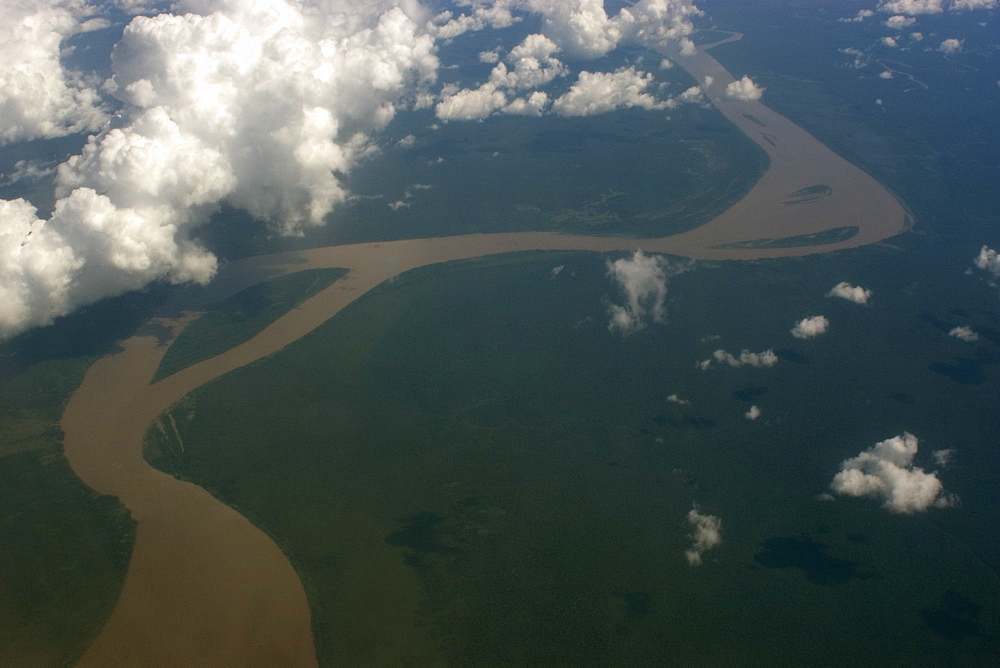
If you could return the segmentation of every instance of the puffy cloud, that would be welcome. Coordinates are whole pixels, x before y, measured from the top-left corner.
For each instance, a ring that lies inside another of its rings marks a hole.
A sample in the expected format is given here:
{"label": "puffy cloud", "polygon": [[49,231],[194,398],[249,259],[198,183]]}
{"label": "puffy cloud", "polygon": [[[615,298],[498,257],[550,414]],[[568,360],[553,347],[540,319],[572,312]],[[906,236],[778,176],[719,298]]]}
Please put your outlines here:
{"label": "puffy cloud", "polygon": [[655,81],[653,75],[637,71],[633,66],[621,68],[612,73],[604,73],[580,72],[578,79],[569,90],[553,102],[552,108],[555,113],[565,116],[586,116],[609,112],[619,108],[638,107],[649,109],[665,108],[665,103],[659,102],[650,94],[644,91]]}
{"label": "puffy cloud", "polygon": [[465,89],[445,92],[445,96],[437,105],[435,111],[437,117],[445,121],[454,120],[478,120],[483,119],[507,105],[508,101],[506,94],[493,83],[489,82],[475,89]]}
{"label": "puffy cloud", "polygon": [[989,273],[995,278],[1000,278],[1000,256],[997,251],[985,245],[981,249],[979,255],[973,260],[974,266]]}
{"label": "puffy cloud", "polygon": [[962,47],[962,43],[959,39],[950,38],[942,41],[937,50],[947,54],[955,53],[961,51]]}
{"label": "puffy cloud", "polygon": [[451,39],[466,32],[483,30],[488,27],[495,28],[506,28],[521,20],[512,14],[513,3],[509,0],[501,0],[494,2],[484,2],[480,0],[466,0],[455,2],[457,6],[473,8],[471,13],[456,16],[450,11],[444,11],[434,17],[431,25],[437,37],[441,39]]}
{"label": "puffy cloud", "polygon": [[775,365],[780,358],[770,349],[755,354],[744,348],[737,357],[721,348],[713,352],[712,357],[697,363],[695,367],[705,371],[715,365],[726,365],[736,368],[744,366],[761,367],[769,367]]}
{"label": "puffy cloud", "polygon": [[679,95],[676,99],[684,103],[701,103],[704,99],[704,94],[701,88],[695,85],[688,88]]}
{"label": "puffy cloud", "polygon": [[402,149],[407,149],[411,148],[415,146],[417,142],[415,135],[409,134],[400,139],[396,144],[396,147]]}
{"label": "puffy cloud", "polygon": [[631,258],[621,258],[613,262],[607,261],[607,272],[617,283],[625,299],[625,305],[611,304],[609,308],[611,318],[608,329],[627,335],[644,328],[648,317],[655,322],[662,322],[666,314],[665,303],[669,279],[687,270],[691,265],[670,263],[665,256],[644,254],[638,249]]}
{"label": "puffy cloud", "polygon": [[543,30],[571,54],[588,58],[595,58],[603,55],[615,48],[622,37],[622,27],[619,21],[609,19],[604,9],[603,0],[574,0],[569,2],[562,0],[528,0],[527,6],[544,17]]}
{"label": "puffy cloud", "polygon": [[537,88],[566,73],[566,67],[553,55],[561,49],[552,41],[541,34],[533,34],[528,36],[517,46],[512,49],[505,59],[514,68],[510,71],[504,63],[500,63],[491,72],[490,81],[501,87],[514,89]]}
{"label": "puffy cloud", "polygon": [[687,519],[692,528],[691,538],[693,546],[685,552],[685,556],[690,566],[701,566],[703,553],[722,544],[722,525],[720,517],[700,513],[696,504],[687,514]]}
{"label": "puffy cloud", "polygon": [[666,42],[677,42],[690,48],[689,35],[695,30],[690,18],[702,14],[690,0],[641,0],[621,9],[618,14],[608,17],[602,0],[522,0],[521,7],[543,16],[543,32],[573,56],[587,58],[603,56],[625,40],[653,47]]}
{"label": "puffy cloud", "polygon": [[858,286],[852,286],[845,281],[837,284],[827,293],[826,297],[836,297],[846,299],[858,304],[866,304],[872,295],[872,291]]}
{"label": "puffy cloud", "polygon": [[[223,199],[291,235],[321,222],[332,207],[347,197],[336,175],[345,173],[370,150],[369,132],[383,128],[412,94],[434,82],[437,66],[433,38],[419,27],[425,23],[416,4],[380,2],[313,6],[296,0],[254,3],[184,1],[177,8],[189,14],[134,18],[114,51],[113,93],[125,103],[119,123],[90,138],[84,150],[58,168],[56,208],[50,220],[40,222],[23,202],[5,203],[5,237],[0,257],[6,294],[0,305],[0,336],[8,336],[31,326],[45,324],[78,306],[134,289],[154,280],[207,282],[214,272],[216,259],[189,239],[189,230],[205,220]],[[30,239],[11,239],[13,234],[32,232]]]}
{"label": "puffy cloud", "polygon": [[913,434],[905,433],[881,442],[842,463],[841,471],[836,474],[830,486],[833,492],[840,495],[881,499],[885,508],[892,512],[908,514],[925,511],[930,507],[949,507],[956,502],[955,497],[946,493],[936,473],[928,473],[912,464],[918,450],[918,440]]}
{"label": "puffy cloud", "polygon": [[998,0],[952,0],[949,9],[952,11],[970,10],[981,9],[995,9],[998,5]]}
{"label": "puffy cloud", "polygon": [[967,326],[956,326],[948,332],[949,336],[954,337],[966,342],[975,342],[979,340],[979,334]]}
{"label": "puffy cloud", "polygon": [[82,0],[22,0],[0,3],[0,25],[4,26],[4,35],[0,40],[0,108],[0,145],[14,141],[61,136],[78,132],[98,130],[106,120],[100,98],[92,82],[87,82],[81,73],[65,69],[60,62],[60,50],[64,40],[73,35],[100,26],[87,20],[92,9]]}
{"label": "puffy cloud", "polygon": [[511,101],[503,110],[504,113],[518,115],[541,116],[546,110],[549,103],[548,95],[544,92],[540,91],[535,91],[525,98],[517,98]]}
{"label": "puffy cloud", "polygon": [[26,179],[30,180],[42,178],[54,174],[56,170],[55,163],[36,160],[20,160],[15,163],[13,171],[0,178],[0,184],[5,186],[13,184]]}
{"label": "puffy cloud", "polygon": [[940,13],[946,10],[951,11],[967,11],[981,9],[995,9],[1000,3],[996,0],[882,0],[878,7],[879,11],[894,14],[901,14],[910,16],[924,14],[933,14]]}
{"label": "puffy cloud", "polygon": [[855,16],[850,18],[843,18],[837,20],[843,22],[862,22],[866,19],[874,15],[875,12],[873,10],[863,9],[859,10]]}
{"label": "puffy cloud", "polygon": [[157,5],[163,5],[164,3],[154,0],[112,0],[113,5],[128,14],[134,15],[155,12]]}
{"label": "puffy cloud", "polygon": [[878,6],[878,10],[885,13],[909,15],[930,14],[940,13],[944,11],[943,4],[943,0],[883,0]]}
{"label": "puffy cloud", "polygon": [[947,448],[945,449],[937,450],[932,452],[932,455],[937,465],[942,468],[946,468],[950,465],[955,453],[955,448]]}
{"label": "puffy cloud", "polygon": [[528,36],[505,57],[505,62],[499,62],[493,69],[488,81],[473,89],[462,89],[448,88],[442,92],[442,98],[436,108],[436,116],[443,120],[479,120],[501,110],[506,113],[526,115],[540,115],[548,105],[548,95],[538,90],[523,98],[509,99],[509,91],[539,87],[566,73],[566,67],[553,55],[560,50],[555,43],[541,34],[533,34]]}
{"label": "puffy cloud", "polygon": [[762,413],[761,409],[757,405],[752,405],[748,411],[743,416],[747,419],[753,421],[758,419]]}
{"label": "puffy cloud", "polygon": [[[0,2],[0,17],[10,30],[0,45],[0,142],[100,129],[79,154],[57,169],[57,204],[50,220],[41,220],[26,201],[3,202],[4,236],[0,249],[5,298],[0,304],[0,338],[44,323],[79,306],[156,281],[210,280],[216,260],[190,238],[223,201],[269,223],[286,235],[321,224],[329,210],[349,198],[341,178],[376,148],[372,135],[385,127],[399,109],[437,106],[441,118],[477,119],[496,112],[540,115],[553,107],[566,114],[586,114],[628,106],[665,108],[645,91],[653,77],[628,68],[609,74],[584,74],[557,105],[536,88],[567,72],[555,55],[560,49],[578,56],[598,56],[624,42],[652,45],[671,39],[690,50],[691,17],[699,13],[689,0],[642,0],[608,17],[600,0],[458,0],[454,11],[434,15],[417,0],[340,0],[331,4],[297,0],[177,0],[169,13],[133,18],[113,54],[113,78],[102,88],[124,105],[108,124],[93,85],[60,66],[59,47],[72,34],[107,25],[84,0]],[[544,35],[533,35],[510,51],[479,90],[431,92],[439,66],[435,44],[469,30],[508,27],[519,20],[519,11],[540,13]],[[140,13],[152,4],[140,0],[116,0],[119,8]]]}
{"label": "puffy cloud", "polygon": [[805,318],[795,324],[791,331],[793,337],[801,339],[811,338],[822,334],[826,332],[830,323],[824,316],[820,315]]}
{"label": "puffy cloud", "polygon": [[899,15],[895,15],[888,18],[884,23],[885,26],[889,28],[899,30],[910,26],[917,22],[915,18]]}
{"label": "puffy cloud", "polygon": [[750,101],[759,100],[762,96],[765,89],[756,85],[748,76],[744,75],[740,80],[734,81],[727,85],[725,93],[728,98],[744,101]]}
{"label": "puffy cloud", "polygon": [[573,56],[587,58],[600,57],[617,47],[623,40],[653,46],[669,41],[684,42],[694,30],[691,17],[702,14],[689,0],[641,0],[621,9],[617,15],[608,16],[602,0],[460,0],[455,3],[458,7],[468,7],[471,11],[457,15],[451,11],[440,12],[430,23],[432,31],[439,39],[449,39],[468,31],[481,30],[487,27],[500,28],[507,27],[521,19],[512,12],[523,11],[539,14],[542,18],[542,27],[544,34]]}
{"label": "puffy cloud", "polygon": [[870,59],[868,54],[853,47],[848,47],[844,48],[838,49],[839,52],[855,57],[852,66],[856,69],[860,69],[867,66]]}

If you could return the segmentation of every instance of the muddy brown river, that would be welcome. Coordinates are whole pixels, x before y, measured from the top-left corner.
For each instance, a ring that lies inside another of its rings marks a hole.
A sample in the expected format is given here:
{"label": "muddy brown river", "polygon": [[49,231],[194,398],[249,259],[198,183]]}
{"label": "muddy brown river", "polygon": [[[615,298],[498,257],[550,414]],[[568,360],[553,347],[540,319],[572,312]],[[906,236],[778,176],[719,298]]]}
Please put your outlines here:
{"label": "muddy brown river", "polygon": [[[149,383],[167,349],[153,337],[137,336],[123,342],[121,351],[94,362],[61,417],[66,456],[77,475],[96,492],[119,497],[137,523],[135,544],[127,576],[117,606],[80,663],[87,665],[315,665],[309,604],[299,577],[276,543],[242,516],[199,487],[152,469],[141,456],[145,432],[156,419],[187,394],[223,374],[282,349],[335,315],[339,310],[387,279],[386,266],[399,272],[430,264],[516,251],[555,250],[664,252],[701,259],[740,260],[814,254],[874,243],[902,232],[910,222],[904,206],[881,184],[761,102],[729,99],[724,91],[733,78],[707,51],[707,45],[688,57],[665,52],[700,83],[712,104],[770,155],[770,167],[745,197],[707,224],[684,233],[657,239],[593,237],[543,233],[484,234],[338,246],[251,258],[226,265],[211,286],[218,296],[229,295],[263,278],[310,268],[339,267],[348,269],[347,275],[283,316],[249,341],[153,384]],[[823,245],[780,248],[724,247],[729,244],[818,233],[850,225],[859,229],[849,240]],[[823,185],[823,196],[790,205],[791,194]],[[184,320],[158,322],[179,330]]]}

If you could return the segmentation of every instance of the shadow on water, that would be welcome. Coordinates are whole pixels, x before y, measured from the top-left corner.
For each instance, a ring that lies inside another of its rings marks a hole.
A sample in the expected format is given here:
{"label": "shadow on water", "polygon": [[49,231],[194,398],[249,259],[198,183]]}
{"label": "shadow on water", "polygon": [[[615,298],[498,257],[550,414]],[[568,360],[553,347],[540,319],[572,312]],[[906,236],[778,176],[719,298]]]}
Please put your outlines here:
{"label": "shadow on water", "polygon": [[709,429],[716,426],[717,422],[713,419],[700,417],[694,417],[686,415],[680,418],[668,418],[664,415],[659,415],[652,419],[660,426],[668,425],[676,429]]}
{"label": "shadow on water", "polygon": [[649,595],[643,592],[613,592],[613,597],[622,605],[626,617],[630,619],[641,617],[649,614],[651,607]]}
{"label": "shadow on water", "polygon": [[780,359],[789,362],[800,365],[806,365],[810,363],[809,357],[792,349],[784,349],[776,350],[775,353]]}
{"label": "shadow on water", "polygon": [[947,334],[952,329],[952,325],[943,321],[933,314],[929,312],[922,312],[917,316],[922,320],[939,331]]}
{"label": "shadow on water", "polygon": [[803,571],[808,581],[813,584],[827,586],[844,583],[854,578],[865,579],[869,577],[859,572],[859,563],[835,558],[825,554],[827,546],[807,538],[787,537],[775,537],[763,542],[764,551],[755,555],[755,561],[766,568],[773,569],[793,568]]}
{"label": "shadow on water", "polygon": [[985,378],[982,369],[982,365],[977,361],[970,358],[958,357],[954,359],[955,364],[949,364],[937,362],[929,364],[928,367],[931,371],[944,375],[956,382],[962,384],[980,384],[984,382]]}
{"label": "shadow on water", "polygon": [[951,640],[959,641],[968,636],[982,636],[982,630],[979,621],[982,610],[981,606],[954,591],[948,590],[936,607],[921,609],[921,615],[928,627],[934,632]]}
{"label": "shadow on water", "polygon": [[751,386],[745,388],[733,391],[732,394],[733,398],[738,400],[750,402],[754,401],[765,395],[768,391],[768,387],[758,386]]}
{"label": "shadow on water", "polygon": [[915,404],[915,398],[911,395],[905,392],[893,392],[888,395],[889,399],[896,401],[902,404],[907,406]]}

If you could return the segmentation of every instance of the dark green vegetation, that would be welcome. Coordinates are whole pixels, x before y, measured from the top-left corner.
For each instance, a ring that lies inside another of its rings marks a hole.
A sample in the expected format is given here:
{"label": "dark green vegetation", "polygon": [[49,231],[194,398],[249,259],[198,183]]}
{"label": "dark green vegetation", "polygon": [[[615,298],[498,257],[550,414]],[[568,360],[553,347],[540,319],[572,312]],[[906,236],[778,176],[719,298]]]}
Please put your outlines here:
{"label": "dark green vegetation", "polygon": [[208,306],[207,312],[182,331],[167,351],[152,381],[157,381],[193,364],[215,356],[251,338],[283,314],[294,308],[344,275],[345,269],[317,269],[302,271],[254,285],[220,302]]}
{"label": "dark green vegetation", "polygon": [[67,399],[78,386],[92,360],[115,349],[115,341],[129,335],[159,307],[167,292],[159,286],[85,308],[45,328],[35,330],[0,344],[0,666],[68,665],[81,655],[111,613],[122,584],[132,546],[134,524],[115,498],[99,496],[84,486],[73,473],[62,453],[58,422]]}
{"label": "dark green vegetation", "polygon": [[[127,567],[132,546],[134,523],[114,497],[100,496],[84,487],[72,472],[58,444],[0,457],[0,635],[0,665],[70,665],[86,648],[114,607]],[[50,434],[50,440],[57,441],[57,434]]]}
{"label": "dark green vegetation", "polygon": [[860,229],[855,226],[844,226],[846,227],[833,228],[818,233],[798,235],[776,239],[762,239],[728,243],[717,246],[717,248],[750,248],[754,249],[771,248],[783,248],[825,245],[845,241],[855,236]]}
{"label": "dark green vegetation", "polygon": [[64,402],[79,383],[90,362],[87,358],[40,362],[0,386],[0,562],[0,662],[4,665],[52,665],[72,662],[86,647],[112,609],[126,569],[131,546],[133,525],[125,510],[111,497],[100,497],[82,485],[62,455],[58,421]]}
{"label": "dark green vegetation", "polygon": [[[672,280],[668,322],[625,337],[608,332],[607,301],[622,301],[606,273],[605,258],[589,254],[529,254],[424,267],[368,293],[314,333],[259,364],[229,374],[197,392],[173,414],[185,450],[159,432],[149,450],[155,466],[203,485],[267,530],[284,548],[303,577],[311,601],[321,661],[327,665],[372,662],[378,651],[418,662],[546,664],[718,663],[736,656],[755,663],[983,663],[995,656],[1000,592],[994,484],[997,384],[953,382],[932,367],[961,357],[991,380],[1000,366],[1000,316],[981,301],[993,294],[960,272],[934,271],[917,290],[904,272],[910,253],[923,251],[921,237],[909,236],[905,252],[877,247],[801,260],[705,264]],[[914,516],[892,516],[870,500],[819,501],[842,460],[905,429],[921,437],[919,464],[934,469],[931,450],[954,446],[957,458],[940,476],[965,505]],[[694,569],[684,559],[690,529],[683,518],[693,502],[722,519],[724,543]],[[694,363],[717,349],[776,349],[782,361],[772,369],[694,369]],[[876,294],[868,308],[822,296],[844,278],[872,288]],[[816,340],[797,341],[788,332],[795,319],[826,313],[832,331]],[[975,348],[947,336],[946,328],[965,322],[985,336]],[[764,410],[756,423],[742,417],[752,402]],[[687,407],[664,400],[675,393],[692,403]]]}
{"label": "dark green vegetation", "polygon": [[[496,118],[483,123],[449,123],[409,150],[395,149],[355,172],[351,185],[360,193],[395,193],[410,206],[391,211],[386,200],[363,200],[341,213],[346,221],[361,216],[389,234],[392,229],[409,235],[448,234],[484,231],[553,230],[575,233],[657,237],[688,230],[711,219],[745,194],[768,166],[766,154],[715,110],[688,106],[670,112],[670,121],[664,113],[634,110],[589,118]],[[688,75],[676,68],[668,72],[671,79],[685,79]],[[414,191],[414,183],[434,187]]]}

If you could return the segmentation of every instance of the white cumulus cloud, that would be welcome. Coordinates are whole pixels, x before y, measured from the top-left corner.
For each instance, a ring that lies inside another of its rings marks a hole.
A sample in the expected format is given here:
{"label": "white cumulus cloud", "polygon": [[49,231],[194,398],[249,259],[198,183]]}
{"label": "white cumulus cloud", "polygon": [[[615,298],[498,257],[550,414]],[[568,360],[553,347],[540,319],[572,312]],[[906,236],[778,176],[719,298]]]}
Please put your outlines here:
{"label": "white cumulus cloud", "polygon": [[878,7],[879,11],[894,14],[901,14],[911,16],[925,14],[936,14],[946,11],[967,11],[983,9],[994,9],[999,5],[998,0],[882,0]]}
{"label": "white cumulus cloud", "polygon": [[866,19],[874,15],[875,12],[873,10],[863,9],[857,12],[854,17],[848,18],[843,18],[837,20],[843,22],[862,22]]}
{"label": "white cumulus cloud", "polygon": [[514,3],[509,0],[499,0],[495,2],[486,2],[479,0],[460,0],[454,4],[461,7],[471,7],[471,13],[455,15],[452,11],[444,11],[434,17],[431,25],[437,37],[441,39],[451,39],[470,31],[479,31],[488,27],[495,28],[506,28],[520,21],[520,17],[515,16],[511,11]]}
{"label": "white cumulus cloud", "polygon": [[981,9],[995,9],[998,5],[998,0],[951,0],[949,8],[952,11],[972,10]]}
{"label": "white cumulus cloud", "polygon": [[955,453],[955,448],[946,448],[939,450],[933,451],[932,455],[937,465],[942,468],[946,468],[950,465]]}
{"label": "white cumulus cloud", "polygon": [[[600,0],[460,0],[436,16],[417,0],[260,0],[176,0],[165,13],[134,17],[113,52],[113,79],[100,88],[123,106],[112,120],[101,109],[96,84],[62,66],[59,52],[70,35],[108,25],[85,0],[20,0],[0,4],[4,35],[0,42],[0,143],[84,131],[94,132],[81,153],[57,168],[55,210],[46,220],[25,200],[2,201],[0,339],[41,324],[80,306],[161,280],[206,282],[213,276],[217,260],[192,238],[223,201],[291,236],[322,223],[329,211],[349,198],[342,177],[378,147],[374,137],[401,110],[437,106],[441,118],[476,119],[495,113],[584,115],[629,106],[666,108],[646,90],[654,78],[631,67],[612,73],[582,73],[572,88],[555,101],[539,88],[568,72],[556,54],[596,57],[624,43],[652,46],[671,40],[690,50],[691,19],[700,13],[689,0],[641,0],[608,16]],[[433,90],[438,72],[437,44],[469,30],[510,27],[529,12],[540,15],[541,31],[500,57],[490,78],[474,90]],[[116,0],[119,8],[137,13],[152,5],[141,0]]]}
{"label": "white cumulus cloud", "polygon": [[485,118],[507,105],[508,101],[507,95],[491,82],[474,89],[464,89],[452,91],[445,91],[445,97],[437,104],[435,112],[437,117],[445,121],[454,120],[477,120]]}
{"label": "white cumulus cloud", "polygon": [[996,250],[984,245],[977,256],[973,261],[975,267],[989,273],[995,278],[1000,278],[1000,256]]}
{"label": "white cumulus cloud", "polygon": [[691,547],[685,551],[685,556],[690,566],[700,566],[703,562],[702,555],[707,551],[718,546],[722,543],[722,525],[720,517],[700,513],[696,504],[687,514],[687,519],[692,529],[691,537],[692,543]]}
{"label": "white cumulus cloud", "polygon": [[879,11],[892,14],[912,15],[940,13],[944,11],[943,0],[883,0],[878,6]]}
{"label": "white cumulus cloud", "polygon": [[900,15],[889,16],[884,23],[885,26],[892,29],[900,30],[913,25],[916,21],[916,19],[912,17],[908,17]]}
{"label": "white cumulus cloud", "polygon": [[730,98],[743,101],[750,101],[759,100],[762,96],[765,89],[756,85],[748,76],[744,75],[742,79],[734,81],[727,85],[725,95]]}
{"label": "white cumulus cloud", "polygon": [[949,331],[949,336],[960,339],[960,340],[971,343],[979,340],[979,335],[969,327],[965,326],[956,326]]}
{"label": "white cumulus cloud", "polygon": [[970,11],[978,9],[996,9],[999,0],[882,0],[878,7],[879,11],[889,14],[905,14],[909,16],[915,16],[919,14],[939,14],[946,10],[952,12]]}
{"label": "white cumulus cloud", "polygon": [[812,338],[826,332],[829,326],[829,322],[827,318],[821,315],[804,318],[795,324],[795,326],[790,330],[793,337],[801,339]]}
{"label": "white cumulus cloud", "polygon": [[443,120],[479,120],[499,111],[512,114],[539,115],[544,112],[548,104],[548,94],[537,90],[525,97],[511,99],[512,93],[520,89],[530,89],[545,85],[558,76],[564,76],[567,72],[566,67],[554,56],[560,49],[553,41],[540,34],[533,34],[528,36],[508,53],[503,62],[499,62],[493,69],[488,80],[476,88],[464,89],[449,88],[442,91],[442,98],[436,107],[436,116]]}
{"label": "white cumulus cloud", "polygon": [[659,109],[665,107],[665,103],[657,101],[654,96],[645,91],[654,81],[654,75],[638,71],[632,66],[627,66],[610,73],[580,72],[577,80],[569,90],[554,101],[552,107],[554,112],[563,116],[586,116],[609,112],[619,108],[638,107],[646,109]]}
{"label": "white cumulus cloud", "polygon": [[554,56],[560,49],[553,41],[540,34],[526,36],[522,43],[512,49],[504,60],[512,66],[510,70],[502,61],[491,71],[490,80],[499,86],[514,89],[539,87],[566,73],[566,67]]}
{"label": "white cumulus cloud", "polygon": [[670,278],[688,269],[690,265],[681,263],[670,263],[665,256],[643,254],[641,250],[636,250],[631,258],[621,258],[613,262],[607,261],[608,273],[617,283],[625,300],[624,305],[612,304],[608,308],[611,316],[608,329],[627,335],[644,328],[648,320],[655,322],[663,322],[666,314],[665,302]]}
{"label": "white cumulus cloud", "polygon": [[848,300],[858,304],[866,304],[872,295],[872,291],[858,286],[853,286],[845,281],[837,284],[827,293],[826,297],[835,297]]}
{"label": "white cumulus cloud", "polygon": [[962,42],[959,40],[954,38],[950,38],[942,41],[937,49],[943,53],[950,54],[961,51],[962,47]]}
{"label": "white cumulus cloud", "polygon": [[416,3],[352,2],[317,6],[298,0],[277,0],[265,4],[187,0],[176,8],[187,13],[134,18],[114,51],[113,92],[124,104],[119,123],[90,138],[82,153],[58,167],[56,208],[49,220],[40,220],[25,202],[7,202],[0,261],[5,297],[0,304],[0,336],[9,336],[31,326],[45,324],[79,306],[160,280],[206,282],[214,274],[215,258],[188,238],[223,199],[291,235],[323,221],[324,216],[347,196],[338,178],[370,151],[369,133],[383,128],[409,96],[434,81],[438,64],[433,38],[423,32],[424,17]]}
{"label": "white cumulus cloud", "polygon": [[4,33],[0,42],[0,145],[14,141],[57,136],[100,129],[106,119],[94,82],[87,82],[81,73],[65,69],[60,60],[61,49],[66,38],[95,26],[87,21],[93,9],[81,0],[16,0],[0,3],[0,22]]}
{"label": "white cumulus cloud", "polygon": [[717,349],[711,357],[696,363],[696,368],[706,370],[715,365],[725,365],[736,368],[744,366],[759,367],[769,367],[775,365],[779,359],[775,353],[770,349],[757,353],[751,352],[744,348],[738,356],[728,352],[723,349]]}
{"label": "white cumulus cloud", "polygon": [[670,41],[690,45],[689,35],[695,30],[690,18],[702,14],[690,0],[641,0],[619,10],[618,14],[610,16],[606,13],[603,0],[523,0],[522,6],[543,16],[543,32],[569,53],[577,57],[594,58],[604,55],[624,41],[654,46]]}
{"label": "white cumulus cloud", "polygon": [[908,514],[924,511],[933,506],[943,508],[955,504],[955,497],[946,493],[936,473],[928,473],[912,464],[918,450],[918,439],[913,434],[905,433],[881,442],[845,461],[831,483],[830,488],[836,495],[877,498],[883,501],[883,506],[892,512]]}

